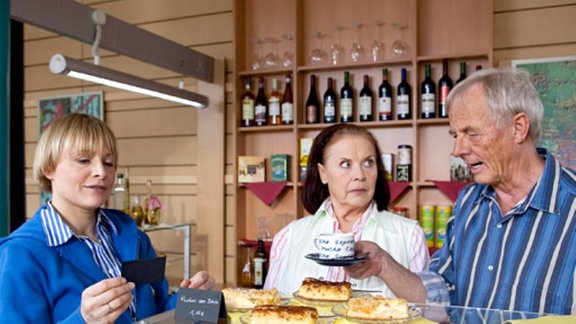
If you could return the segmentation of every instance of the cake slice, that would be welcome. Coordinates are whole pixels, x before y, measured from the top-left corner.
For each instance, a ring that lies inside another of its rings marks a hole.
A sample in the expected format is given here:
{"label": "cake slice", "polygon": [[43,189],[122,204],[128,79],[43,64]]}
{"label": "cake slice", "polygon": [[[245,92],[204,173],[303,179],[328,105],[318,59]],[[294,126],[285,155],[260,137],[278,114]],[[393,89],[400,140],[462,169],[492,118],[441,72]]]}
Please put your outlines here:
{"label": "cake slice", "polygon": [[305,278],[302,283],[297,293],[298,297],[309,300],[327,302],[345,302],[349,300],[352,295],[352,290],[350,282],[335,282],[319,280],[314,278]]}
{"label": "cake slice", "polygon": [[222,291],[225,301],[227,307],[233,309],[249,309],[259,305],[279,305],[281,300],[280,295],[276,288],[273,288],[269,290],[225,288]]}
{"label": "cake slice", "polygon": [[317,310],[313,307],[301,306],[277,306],[266,305],[262,306],[257,306],[252,309],[250,317],[250,324],[282,324],[286,323],[301,324],[315,324],[319,317]]}
{"label": "cake slice", "polygon": [[348,302],[348,309],[345,317],[356,319],[375,320],[404,319],[408,317],[408,308],[407,301],[403,299],[391,298],[386,298],[382,296],[374,295],[376,296],[364,296],[351,298]]}

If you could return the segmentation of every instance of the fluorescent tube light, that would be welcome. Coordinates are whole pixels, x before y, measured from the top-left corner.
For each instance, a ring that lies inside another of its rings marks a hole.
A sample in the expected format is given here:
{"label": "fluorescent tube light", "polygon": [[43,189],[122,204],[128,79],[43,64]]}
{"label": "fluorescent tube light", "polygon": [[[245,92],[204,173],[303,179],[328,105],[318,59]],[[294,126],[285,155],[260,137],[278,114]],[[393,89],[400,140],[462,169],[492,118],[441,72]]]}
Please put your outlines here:
{"label": "fluorescent tube light", "polygon": [[75,78],[129,91],[147,95],[199,108],[204,108],[208,105],[209,100],[206,96],[176,88],[167,85],[144,79],[128,74],[96,65],[68,58],[59,53],[52,56],[49,64],[51,72],[57,74],[63,74]]}

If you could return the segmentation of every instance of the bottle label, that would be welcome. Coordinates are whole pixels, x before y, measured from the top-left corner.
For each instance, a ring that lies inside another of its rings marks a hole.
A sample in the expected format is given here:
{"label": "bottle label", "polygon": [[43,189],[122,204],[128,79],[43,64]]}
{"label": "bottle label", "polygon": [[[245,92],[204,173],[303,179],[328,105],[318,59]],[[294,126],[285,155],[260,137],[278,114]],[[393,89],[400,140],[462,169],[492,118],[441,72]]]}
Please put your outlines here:
{"label": "bottle label", "polygon": [[242,119],[245,120],[250,120],[254,119],[254,100],[250,99],[246,99],[242,101]]}
{"label": "bottle label", "polygon": [[440,90],[439,104],[444,105],[446,101],[446,99],[450,90],[450,87],[446,86],[442,86],[441,85]]}
{"label": "bottle label", "polygon": [[309,105],[311,106],[307,106],[306,113],[307,111],[307,115],[306,119],[308,123],[314,123],[318,122],[317,117],[316,110],[317,112],[317,107],[313,105]]}
{"label": "bottle label", "polygon": [[280,116],[280,99],[276,97],[274,97],[269,99],[269,115],[272,116]]}
{"label": "bottle label", "polygon": [[405,94],[403,95],[398,95],[397,98],[397,113],[398,115],[402,115],[409,114],[409,96]]}
{"label": "bottle label", "polygon": [[255,108],[255,118],[256,122],[265,123],[266,121],[266,106],[264,105],[256,105]]}
{"label": "bottle label", "polygon": [[351,98],[342,98],[341,100],[340,109],[341,119],[343,120],[347,120],[352,118],[352,110],[353,105],[352,100]]}
{"label": "bottle label", "polygon": [[282,104],[282,121],[285,123],[290,122],[290,124],[293,120],[293,104],[288,102],[286,102]]}
{"label": "bottle label", "polygon": [[431,93],[426,93],[421,95],[421,112],[424,113],[434,113],[435,111],[435,95]]}
{"label": "bottle label", "polygon": [[360,116],[371,116],[372,114],[372,97],[367,96],[363,96],[359,98],[359,112]]}
{"label": "bottle label", "polygon": [[378,100],[378,112],[379,116],[391,116],[392,111],[392,107],[391,105],[392,101],[390,97],[380,97]]}
{"label": "bottle label", "polygon": [[324,107],[324,116],[327,117],[335,117],[335,105],[334,101],[326,101]]}
{"label": "bottle label", "polygon": [[257,285],[263,285],[264,281],[264,265],[265,259],[261,258],[254,258],[254,284]]}

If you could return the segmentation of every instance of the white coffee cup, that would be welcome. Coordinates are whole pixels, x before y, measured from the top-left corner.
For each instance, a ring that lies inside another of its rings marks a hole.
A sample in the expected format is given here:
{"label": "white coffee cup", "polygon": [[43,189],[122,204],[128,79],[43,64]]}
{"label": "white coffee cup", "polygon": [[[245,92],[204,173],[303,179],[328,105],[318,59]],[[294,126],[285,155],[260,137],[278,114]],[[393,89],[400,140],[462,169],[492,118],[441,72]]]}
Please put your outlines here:
{"label": "white coffee cup", "polygon": [[353,234],[337,233],[327,233],[318,235],[314,239],[314,245],[318,251],[318,259],[334,259],[350,257],[354,256],[355,253],[354,246],[355,243]]}

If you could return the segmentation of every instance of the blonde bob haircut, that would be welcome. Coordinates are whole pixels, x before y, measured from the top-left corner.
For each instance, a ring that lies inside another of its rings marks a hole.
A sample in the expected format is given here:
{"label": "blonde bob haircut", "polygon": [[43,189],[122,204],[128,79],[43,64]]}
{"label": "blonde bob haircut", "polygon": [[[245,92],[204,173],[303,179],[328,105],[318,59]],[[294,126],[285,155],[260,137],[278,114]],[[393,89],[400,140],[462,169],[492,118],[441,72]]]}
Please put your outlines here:
{"label": "blonde bob haircut", "polygon": [[114,158],[114,167],[116,168],[118,160],[116,137],[106,123],[99,119],[89,115],[78,113],[71,113],[52,121],[48,128],[44,131],[36,149],[33,165],[33,173],[35,180],[39,182],[41,190],[48,192],[52,192],[51,182],[44,174],[54,171],[56,166],[63,154],[87,153],[89,154],[110,152]]}

